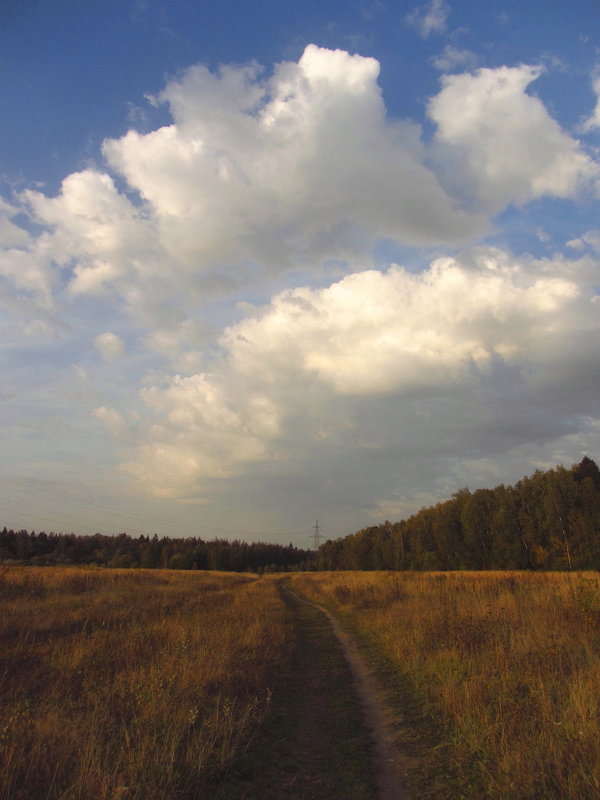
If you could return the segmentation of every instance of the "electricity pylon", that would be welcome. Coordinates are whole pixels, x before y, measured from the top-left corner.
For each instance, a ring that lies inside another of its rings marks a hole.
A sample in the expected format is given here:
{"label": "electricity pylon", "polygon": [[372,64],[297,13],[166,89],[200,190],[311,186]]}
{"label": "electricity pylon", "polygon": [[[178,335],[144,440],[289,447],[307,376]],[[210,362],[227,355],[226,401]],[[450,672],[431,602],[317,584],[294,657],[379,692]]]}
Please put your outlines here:
{"label": "electricity pylon", "polygon": [[319,523],[317,518],[315,526],[313,526],[314,535],[311,537],[314,542],[314,547],[315,551],[318,551],[320,544],[320,528]]}

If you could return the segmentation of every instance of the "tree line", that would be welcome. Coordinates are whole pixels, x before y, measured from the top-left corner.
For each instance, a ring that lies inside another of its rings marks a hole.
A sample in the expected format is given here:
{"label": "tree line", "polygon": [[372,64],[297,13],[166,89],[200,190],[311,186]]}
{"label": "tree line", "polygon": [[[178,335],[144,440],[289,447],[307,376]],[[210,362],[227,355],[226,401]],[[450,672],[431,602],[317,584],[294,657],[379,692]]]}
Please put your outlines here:
{"label": "tree line", "polygon": [[600,569],[600,471],[596,463],[587,456],[569,469],[560,466],[525,477],[514,486],[499,485],[492,489],[459,490],[449,500],[421,510],[405,520],[368,527],[348,536],[324,543],[316,553],[289,545],[255,542],[141,536],[134,538],[124,533],[115,536],[41,533],[3,529],[0,533],[0,563],[16,563],[30,565],[93,565],[117,568],[156,568],[240,571],[337,570],[478,570],[501,569],[564,570]]}
{"label": "tree line", "polygon": [[333,570],[475,570],[502,569],[563,570],[600,569],[600,471],[596,463],[587,456],[569,469],[560,466],[525,477],[514,486],[499,485],[492,489],[482,489],[472,492],[465,488],[455,493],[449,500],[421,510],[406,520],[369,527],[340,539],[326,542],[319,550],[312,569]]}
{"label": "tree line", "polygon": [[57,565],[91,565],[115,568],[156,568],[237,571],[286,571],[308,561],[310,552],[290,545],[257,542],[251,543],[218,539],[207,541],[192,537],[183,539],[142,535],[136,539],[124,533],[114,536],[98,534],[92,535],[60,534],[22,530],[16,531],[5,528],[0,532],[0,563],[46,566]]}

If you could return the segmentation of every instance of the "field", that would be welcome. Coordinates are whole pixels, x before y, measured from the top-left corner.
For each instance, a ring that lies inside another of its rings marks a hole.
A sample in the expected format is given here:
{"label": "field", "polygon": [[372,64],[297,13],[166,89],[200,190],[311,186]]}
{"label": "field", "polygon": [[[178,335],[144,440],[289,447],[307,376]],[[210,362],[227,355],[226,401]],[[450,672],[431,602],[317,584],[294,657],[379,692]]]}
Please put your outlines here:
{"label": "field", "polygon": [[146,800],[198,797],[247,743],[267,709],[276,672],[285,666],[287,626],[275,583],[232,574],[171,571],[83,570],[74,568],[0,569],[0,796],[1,800],[138,798]]}
{"label": "field", "polygon": [[581,800],[600,796],[600,579],[597,573],[351,573],[294,575],[294,588],[335,611],[365,646],[380,673],[386,675],[399,716],[407,716],[406,741],[400,745],[417,751],[418,764],[409,780],[417,785],[416,797],[464,797],[503,800]]}
{"label": "field", "polygon": [[343,797],[372,798],[373,775],[369,775],[368,747],[360,737],[360,714],[350,702],[353,683],[322,614],[281,591],[281,585],[333,612],[356,641],[385,688],[390,712],[398,722],[397,747],[405,753],[407,799],[584,800],[600,795],[600,577],[595,573],[299,573],[283,576],[257,576],[195,571],[0,567],[0,800],[185,800],[193,798],[338,798],[331,786],[344,786]]}

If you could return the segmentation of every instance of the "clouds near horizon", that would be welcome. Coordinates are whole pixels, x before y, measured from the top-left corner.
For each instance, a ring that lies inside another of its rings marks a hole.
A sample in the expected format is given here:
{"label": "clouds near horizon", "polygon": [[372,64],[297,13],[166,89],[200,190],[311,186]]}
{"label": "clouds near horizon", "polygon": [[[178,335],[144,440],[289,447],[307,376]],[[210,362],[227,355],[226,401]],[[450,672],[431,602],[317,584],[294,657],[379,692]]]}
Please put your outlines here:
{"label": "clouds near horizon", "polygon": [[[220,340],[223,356],[210,364],[212,371],[187,377],[177,376],[142,391],[143,400],[161,424],[148,427],[139,445],[137,461],[129,463],[128,469],[159,490],[202,491],[203,480],[238,474],[249,461],[280,460],[301,448],[311,452],[368,448],[384,450],[395,440],[399,459],[409,456],[417,436],[421,455],[445,447],[427,414],[419,418],[421,404],[444,409],[440,419],[456,414],[458,427],[446,434],[450,442],[462,437],[474,453],[493,446],[500,452],[512,442],[538,441],[555,434],[564,414],[570,417],[562,432],[579,430],[595,412],[595,397],[600,387],[589,378],[597,361],[595,342],[600,329],[593,275],[598,263],[591,259],[522,262],[499,249],[479,247],[456,258],[440,258],[417,276],[395,265],[386,272],[371,270],[352,274],[324,289],[299,288],[287,290],[225,330]],[[191,454],[170,478],[157,468],[163,456],[183,451]],[[365,427],[363,416],[371,400],[376,400],[379,416]],[[568,402],[562,399],[559,389],[569,384]]]}

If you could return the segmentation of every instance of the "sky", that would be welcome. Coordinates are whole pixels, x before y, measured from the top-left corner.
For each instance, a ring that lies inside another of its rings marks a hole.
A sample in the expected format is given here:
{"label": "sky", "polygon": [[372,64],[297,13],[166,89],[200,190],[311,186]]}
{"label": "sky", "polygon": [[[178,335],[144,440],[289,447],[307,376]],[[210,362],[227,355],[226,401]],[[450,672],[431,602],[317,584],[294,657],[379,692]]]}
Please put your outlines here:
{"label": "sky", "polygon": [[0,6],[0,420],[0,524],[29,530],[263,540],[305,547],[317,518],[324,538],[335,538],[386,520],[399,520],[458,491],[513,483],[532,471],[600,456],[600,4],[595,0],[532,0],[524,2],[347,0],[186,2],[182,0],[5,0]]}

